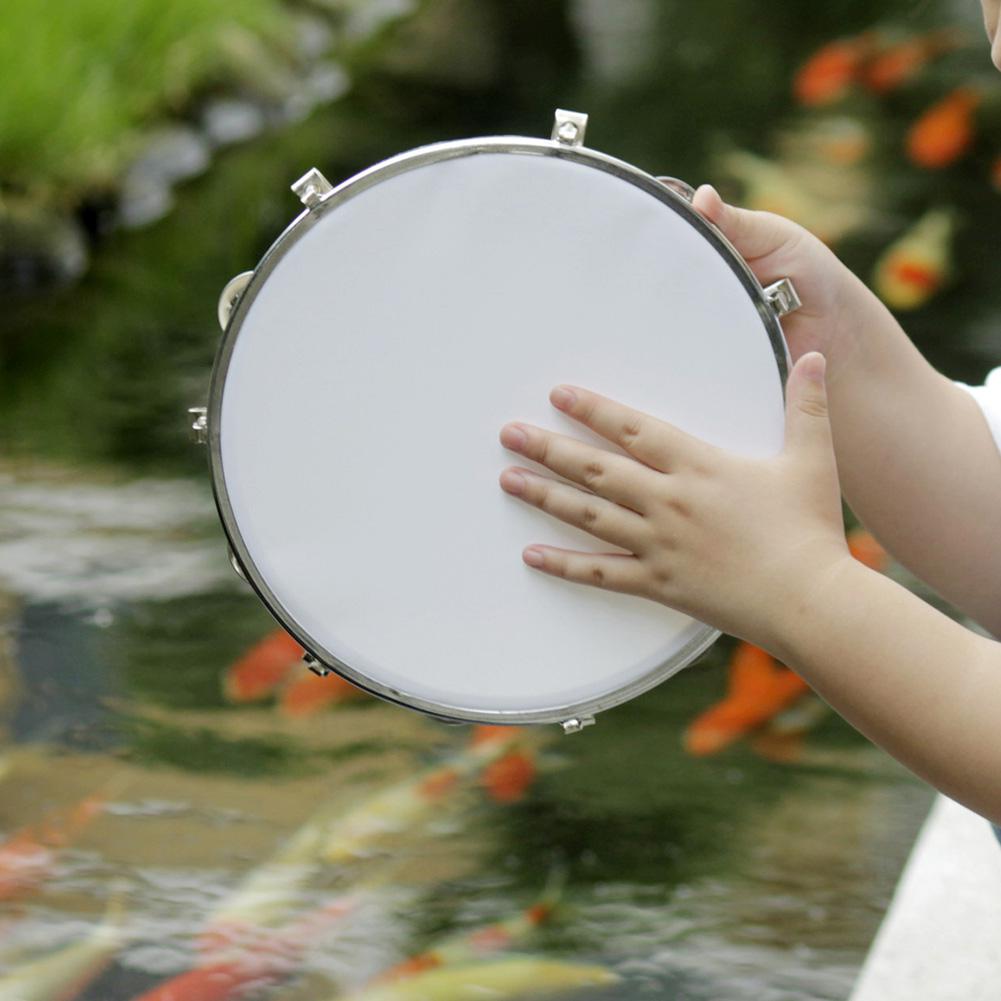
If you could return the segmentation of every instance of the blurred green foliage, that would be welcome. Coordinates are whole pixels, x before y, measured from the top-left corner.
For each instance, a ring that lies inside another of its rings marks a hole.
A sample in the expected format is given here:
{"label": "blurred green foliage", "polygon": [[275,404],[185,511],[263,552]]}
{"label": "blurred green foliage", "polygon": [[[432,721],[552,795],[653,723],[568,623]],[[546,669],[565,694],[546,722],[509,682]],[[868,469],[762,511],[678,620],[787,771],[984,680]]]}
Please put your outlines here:
{"label": "blurred green foliage", "polygon": [[136,129],[166,110],[183,110],[193,93],[235,77],[252,83],[261,61],[273,62],[270,52],[288,50],[291,27],[279,0],[127,0],[9,0],[3,5],[0,50],[3,84],[0,90],[0,174],[5,182],[32,188],[38,183],[109,184],[130,150]]}

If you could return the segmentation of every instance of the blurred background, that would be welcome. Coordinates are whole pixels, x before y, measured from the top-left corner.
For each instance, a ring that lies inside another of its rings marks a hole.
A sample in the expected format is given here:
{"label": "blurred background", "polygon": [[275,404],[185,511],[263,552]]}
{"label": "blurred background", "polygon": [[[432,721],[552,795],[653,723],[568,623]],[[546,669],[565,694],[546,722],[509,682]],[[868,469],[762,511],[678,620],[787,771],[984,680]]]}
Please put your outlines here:
{"label": "blurred background", "polygon": [[[991,65],[976,0],[835,0],[821,5],[759,0],[181,0],[6,0],[0,34],[0,801],[0,995],[33,999],[320,999],[369,990],[371,997],[415,997],[538,996],[543,985],[581,997],[712,999],[845,999],[931,797],[928,790],[825,709],[793,674],[757,650],[724,638],[692,667],[577,737],[445,727],[313,677],[230,566],[212,505],[203,450],[189,444],[187,407],[204,403],[219,332],[214,311],[223,283],[254,264],[301,207],[287,186],[314,164],[335,184],[378,160],[426,142],[488,134],[548,135],[556,106],[589,113],[588,145],[654,173],[714,183],[732,201],[789,215],[818,234],[890,305],[922,352],[947,376],[977,384],[1001,358],[1001,295],[995,246],[1001,218],[1001,76]],[[845,514],[854,554],[941,606]]]}

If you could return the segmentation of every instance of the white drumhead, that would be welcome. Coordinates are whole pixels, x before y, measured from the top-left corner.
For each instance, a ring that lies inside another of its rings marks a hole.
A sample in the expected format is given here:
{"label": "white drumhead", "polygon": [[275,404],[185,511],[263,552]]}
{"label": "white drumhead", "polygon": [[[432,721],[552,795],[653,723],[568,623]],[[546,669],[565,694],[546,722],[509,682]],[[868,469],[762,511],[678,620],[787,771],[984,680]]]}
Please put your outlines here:
{"label": "white drumhead", "polygon": [[252,281],[231,326],[217,427],[224,519],[252,578],[274,609],[307,645],[371,686],[406,703],[452,716],[562,718],[565,707],[613,704],[665,664],[679,668],[717,635],[703,624],[651,601],[576,585],[532,571],[521,560],[522,547],[535,541],[597,552],[615,549],[503,493],[497,481],[504,466],[525,461],[499,445],[498,431],[507,420],[527,421],[613,448],[550,406],[548,392],[557,383],[579,384],[668,421],[715,444],[752,456],[772,456],[782,448],[784,407],[776,326],[738,265],[696,228],[684,210],[635,182],[579,159],[514,152],[478,152],[396,169],[325,206],[285,236]]}

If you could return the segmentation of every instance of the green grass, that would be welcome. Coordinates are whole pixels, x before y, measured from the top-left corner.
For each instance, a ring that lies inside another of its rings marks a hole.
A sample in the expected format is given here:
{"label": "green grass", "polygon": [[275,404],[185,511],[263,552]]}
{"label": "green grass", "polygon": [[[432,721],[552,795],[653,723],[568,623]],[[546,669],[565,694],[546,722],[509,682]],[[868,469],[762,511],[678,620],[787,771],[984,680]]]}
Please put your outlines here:
{"label": "green grass", "polygon": [[0,38],[0,181],[34,189],[57,185],[76,189],[110,183],[132,147],[137,127],[150,119],[186,108],[193,94],[236,79],[249,85],[287,44],[291,28],[280,0],[35,0],[5,0]]}

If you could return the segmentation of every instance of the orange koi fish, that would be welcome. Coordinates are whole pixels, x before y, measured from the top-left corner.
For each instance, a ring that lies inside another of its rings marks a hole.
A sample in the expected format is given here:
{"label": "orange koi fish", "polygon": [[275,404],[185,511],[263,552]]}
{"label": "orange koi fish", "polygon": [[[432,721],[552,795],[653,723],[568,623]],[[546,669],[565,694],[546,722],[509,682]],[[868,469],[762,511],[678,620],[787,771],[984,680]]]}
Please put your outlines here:
{"label": "orange koi fish", "polygon": [[368,696],[366,692],[334,673],[321,677],[306,669],[302,674],[289,680],[282,689],[279,698],[279,711],[287,717],[296,718],[311,715],[329,706]]}
{"label": "orange koi fish", "polygon": [[887,552],[873,536],[865,528],[857,527],[847,533],[846,539],[850,553],[855,559],[874,570],[884,571],[889,561],[889,556]]}
{"label": "orange koi fish", "polygon": [[166,981],[140,996],[134,1001],[231,1001],[277,983],[293,974],[306,947],[324,926],[343,917],[350,910],[338,901],[281,930],[260,928],[257,934],[240,946],[212,956],[205,962]]}
{"label": "orange koi fish", "polygon": [[104,795],[95,795],[86,798],[69,810],[58,813],[40,824],[23,829],[10,836],[0,847],[0,900],[17,898],[29,892],[50,875],[59,850],[75,837],[103,810],[106,800]]}
{"label": "orange koi fish", "polygon": [[481,776],[481,784],[491,798],[500,803],[516,802],[522,799],[537,775],[537,768],[533,757],[521,751],[515,750],[486,766]]}
{"label": "orange koi fish", "polygon": [[954,227],[953,216],[948,210],[938,209],[930,211],[885,250],[876,263],[873,278],[873,288],[887,305],[898,311],[912,310],[924,305],[944,284],[949,272],[949,255]]}
{"label": "orange koi fish", "polygon": [[969,149],[974,137],[974,113],[981,101],[981,93],[969,87],[959,87],[933,105],[911,126],[906,138],[906,152],[911,161],[920,166],[930,169],[939,169],[954,163]]}
{"label": "orange koi fish", "polygon": [[224,694],[229,702],[240,703],[262,700],[272,693],[288,676],[304,654],[304,649],[281,628],[270,633],[257,643],[238,660],[225,670],[223,678]]}
{"label": "orange koi fish", "polygon": [[855,38],[839,39],[827,44],[812,55],[796,74],[793,81],[793,93],[796,100],[803,106],[818,106],[833,103],[846,95],[872,49],[872,39],[870,35],[863,35]]}
{"label": "orange koi fish", "polygon": [[558,901],[562,885],[562,879],[543,894],[537,902],[523,911],[504,920],[444,938],[429,949],[398,964],[377,977],[373,983],[385,983],[404,979],[429,970],[448,965],[453,966],[475,962],[494,952],[504,949],[528,937],[540,924],[549,919]]}
{"label": "orange koi fish", "polygon": [[252,957],[246,955],[239,958],[208,963],[174,977],[140,996],[134,1001],[228,1001],[277,983],[293,971],[289,961],[287,972],[283,964],[271,965],[267,959],[259,955]]}
{"label": "orange koi fish", "polygon": [[861,69],[860,79],[867,88],[878,94],[886,94],[911,81],[930,61],[962,44],[962,40],[957,32],[949,30],[936,30],[924,35],[907,39],[876,53]]}
{"label": "orange koi fish", "polygon": [[808,690],[808,685],[798,675],[778,663],[762,649],[742,641],[735,650],[731,660],[727,696],[697,717],[687,728],[683,738],[685,750],[694,756],[705,756],[719,752],[749,732],[758,728]]}

